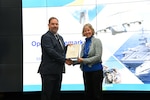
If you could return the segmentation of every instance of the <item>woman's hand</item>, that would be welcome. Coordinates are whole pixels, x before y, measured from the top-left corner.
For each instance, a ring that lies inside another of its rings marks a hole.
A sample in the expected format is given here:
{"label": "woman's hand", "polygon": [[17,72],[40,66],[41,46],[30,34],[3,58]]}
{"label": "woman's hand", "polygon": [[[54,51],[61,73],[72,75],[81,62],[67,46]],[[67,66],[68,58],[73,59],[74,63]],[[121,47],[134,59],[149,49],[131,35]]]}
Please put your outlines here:
{"label": "woman's hand", "polygon": [[81,62],[79,63],[83,62],[83,58],[78,58],[78,62]]}

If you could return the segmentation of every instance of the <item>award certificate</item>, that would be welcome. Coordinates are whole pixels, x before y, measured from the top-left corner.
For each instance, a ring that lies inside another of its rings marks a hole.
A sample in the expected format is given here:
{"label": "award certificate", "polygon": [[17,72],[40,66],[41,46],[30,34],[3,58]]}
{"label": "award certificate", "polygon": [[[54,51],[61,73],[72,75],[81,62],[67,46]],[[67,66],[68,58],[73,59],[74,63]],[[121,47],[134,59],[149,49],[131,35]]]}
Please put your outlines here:
{"label": "award certificate", "polygon": [[74,45],[71,45],[67,47],[66,58],[75,59],[73,58],[78,58],[79,57],[80,49],[81,45],[77,44],[72,44]]}

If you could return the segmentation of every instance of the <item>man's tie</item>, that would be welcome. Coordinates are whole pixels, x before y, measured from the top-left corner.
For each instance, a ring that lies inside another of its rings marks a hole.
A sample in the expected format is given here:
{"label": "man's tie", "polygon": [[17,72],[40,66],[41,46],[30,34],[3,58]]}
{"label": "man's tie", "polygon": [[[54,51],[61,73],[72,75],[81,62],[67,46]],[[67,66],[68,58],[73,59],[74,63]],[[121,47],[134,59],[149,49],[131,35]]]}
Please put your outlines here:
{"label": "man's tie", "polygon": [[55,35],[57,40],[58,40],[62,48],[63,49],[64,49],[63,45],[61,41],[62,40],[60,40],[58,35]]}

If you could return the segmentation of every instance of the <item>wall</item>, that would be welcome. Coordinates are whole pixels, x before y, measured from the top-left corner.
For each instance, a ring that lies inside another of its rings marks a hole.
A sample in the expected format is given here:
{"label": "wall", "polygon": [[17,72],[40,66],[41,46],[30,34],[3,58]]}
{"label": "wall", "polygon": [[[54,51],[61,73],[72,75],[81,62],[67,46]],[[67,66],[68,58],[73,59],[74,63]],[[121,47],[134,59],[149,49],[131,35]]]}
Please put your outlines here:
{"label": "wall", "polygon": [[21,19],[22,21],[21,8],[21,0],[0,0],[0,92],[11,92],[22,91],[22,42],[23,44],[22,35],[22,26]]}

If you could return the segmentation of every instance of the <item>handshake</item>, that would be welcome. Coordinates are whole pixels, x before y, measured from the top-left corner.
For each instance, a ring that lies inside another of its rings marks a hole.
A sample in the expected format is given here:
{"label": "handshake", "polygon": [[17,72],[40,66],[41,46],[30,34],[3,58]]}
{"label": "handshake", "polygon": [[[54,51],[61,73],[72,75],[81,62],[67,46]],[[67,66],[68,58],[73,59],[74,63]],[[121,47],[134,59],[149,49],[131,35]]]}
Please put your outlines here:
{"label": "handshake", "polygon": [[73,66],[81,63],[82,61],[83,63],[83,58],[77,58],[77,60],[67,59],[66,59],[65,63],[68,65],[73,65]]}

